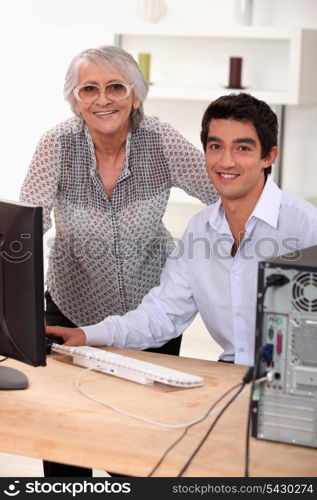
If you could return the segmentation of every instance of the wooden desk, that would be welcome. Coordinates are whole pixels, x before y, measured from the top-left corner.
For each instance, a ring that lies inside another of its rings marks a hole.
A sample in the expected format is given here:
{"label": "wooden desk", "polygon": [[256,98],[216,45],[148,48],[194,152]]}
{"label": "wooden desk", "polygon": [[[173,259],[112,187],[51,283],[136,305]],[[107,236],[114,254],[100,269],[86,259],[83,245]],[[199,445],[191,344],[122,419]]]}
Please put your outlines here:
{"label": "wooden desk", "polygon": [[[0,396],[0,451],[105,470],[132,476],[147,476],[163,453],[182,431],[162,428],[121,415],[84,397],[74,386],[74,381],[82,369],[70,363],[67,357],[55,354],[48,357],[47,366],[34,368],[9,359],[4,365],[20,369],[29,377],[30,387],[25,391],[1,391]],[[192,420],[204,414],[210,405],[224,392],[239,381],[246,371],[246,367],[193,359],[162,355],[146,352],[121,350],[125,354],[203,376],[206,384],[200,388],[165,392],[161,386],[145,386],[92,371],[86,375],[82,386],[96,397],[128,411],[162,421],[177,423]],[[249,389],[235,401],[219,421],[185,475],[193,477],[243,477],[246,422],[249,393]],[[251,438],[251,453],[250,476],[277,477],[315,477],[317,469],[317,451],[309,448],[257,440]],[[212,421],[213,416],[189,430],[188,434],[171,452],[154,475],[175,477]]]}

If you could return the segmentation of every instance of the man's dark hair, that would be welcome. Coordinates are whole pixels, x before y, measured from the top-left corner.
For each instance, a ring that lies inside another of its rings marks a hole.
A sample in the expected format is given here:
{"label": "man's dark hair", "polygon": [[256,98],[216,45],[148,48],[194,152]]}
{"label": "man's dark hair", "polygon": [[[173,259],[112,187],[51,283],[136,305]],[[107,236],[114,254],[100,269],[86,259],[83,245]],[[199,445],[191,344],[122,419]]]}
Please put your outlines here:
{"label": "man's dark hair", "polygon": [[[209,125],[212,119],[230,119],[242,122],[251,123],[254,127],[260,140],[261,148],[261,158],[265,158],[273,146],[277,146],[278,124],[276,115],[270,107],[263,101],[259,100],[247,93],[239,93],[222,96],[210,103],[205,112],[202,121],[202,127],[200,136],[204,151],[206,151]],[[265,178],[272,172],[272,165],[264,169]]]}

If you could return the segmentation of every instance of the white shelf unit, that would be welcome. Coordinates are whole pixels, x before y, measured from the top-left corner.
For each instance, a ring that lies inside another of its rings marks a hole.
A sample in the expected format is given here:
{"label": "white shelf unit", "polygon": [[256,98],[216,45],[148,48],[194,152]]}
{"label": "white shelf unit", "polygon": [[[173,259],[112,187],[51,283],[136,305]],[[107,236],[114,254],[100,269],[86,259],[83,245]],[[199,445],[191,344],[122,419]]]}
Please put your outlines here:
{"label": "white shelf unit", "polygon": [[[247,92],[275,107],[279,121],[279,135],[280,155],[273,169],[274,180],[281,186],[282,170],[284,123],[284,110],[286,105],[317,105],[317,30],[298,28],[258,26],[238,26],[216,27],[198,29],[191,26],[169,26],[141,23],[132,29],[120,26],[118,30],[117,42],[137,59],[140,52],[151,52],[151,83],[145,109],[172,123],[190,140],[199,147],[198,134],[202,114],[209,102],[222,95],[240,90],[225,88],[229,80],[229,65],[230,57],[243,57],[242,84]],[[179,205],[185,203],[197,205],[198,201],[186,195],[183,191],[172,189],[170,202]]]}
{"label": "white shelf unit", "polygon": [[156,25],[152,25],[147,28],[120,30],[121,46],[137,57],[139,52],[148,52],[152,54],[151,69],[151,79],[153,83],[150,88],[148,99],[205,101],[209,102],[220,95],[234,91],[226,88],[228,82],[230,57],[243,57],[242,84],[246,86],[246,91],[271,104],[294,105],[317,104],[317,67],[316,63],[317,43],[317,30],[256,26],[236,26],[224,28],[213,28],[209,31],[190,28],[170,30]]}

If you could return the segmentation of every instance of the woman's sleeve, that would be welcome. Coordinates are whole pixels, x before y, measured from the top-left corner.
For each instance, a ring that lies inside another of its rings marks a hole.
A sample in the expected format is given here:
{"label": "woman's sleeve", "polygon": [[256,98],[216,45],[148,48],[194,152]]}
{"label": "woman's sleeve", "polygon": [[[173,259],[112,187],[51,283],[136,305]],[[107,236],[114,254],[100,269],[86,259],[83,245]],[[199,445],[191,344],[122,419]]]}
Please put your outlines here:
{"label": "woman's sleeve", "polygon": [[22,185],[19,197],[20,201],[42,206],[43,210],[43,231],[46,232],[52,225],[50,214],[55,203],[59,180],[60,164],[60,142],[58,136],[53,130],[43,135],[37,146],[30,165],[29,169]]}
{"label": "woman's sleeve", "polygon": [[197,198],[205,204],[209,205],[217,201],[218,195],[207,174],[205,166],[204,154],[199,150],[170,125],[166,123],[162,123],[162,136],[164,152],[168,161],[171,175],[172,187],[177,187],[182,189],[188,194]]}

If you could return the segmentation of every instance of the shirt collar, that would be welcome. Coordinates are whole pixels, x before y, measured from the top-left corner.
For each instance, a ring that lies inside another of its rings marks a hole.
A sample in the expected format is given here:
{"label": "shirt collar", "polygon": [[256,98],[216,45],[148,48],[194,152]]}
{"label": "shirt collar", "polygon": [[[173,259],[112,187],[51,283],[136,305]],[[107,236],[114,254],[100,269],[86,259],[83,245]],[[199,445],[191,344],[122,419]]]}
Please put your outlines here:
{"label": "shirt collar", "polygon": [[[260,197],[252,213],[249,218],[249,222],[253,216],[265,222],[275,228],[277,228],[278,219],[282,193],[279,188],[270,177],[268,177],[265,184]],[[220,198],[212,205],[212,209],[208,219],[210,225],[219,232],[224,233],[231,233],[225,216],[225,212]]]}
{"label": "shirt collar", "polygon": [[[125,179],[131,175],[129,168],[129,160],[131,145],[131,140],[132,134],[130,130],[127,135],[126,146],[126,155],[124,167],[117,181],[120,182]],[[83,127],[84,131],[90,150],[92,157],[92,161],[90,169],[93,173],[97,171],[96,159],[95,152],[95,148],[92,137],[86,124],[83,119]]]}
{"label": "shirt collar", "polygon": [[222,234],[231,234],[231,232],[226,218],[224,209],[220,197],[215,203],[211,205],[211,210],[209,214],[208,221],[208,222],[213,229]]}
{"label": "shirt collar", "polygon": [[268,177],[264,186],[263,190],[250,218],[253,216],[265,222],[270,225],[274,228],[277,228],[279,212],[281,200],[282,193],[280,189],[270,177]]}

